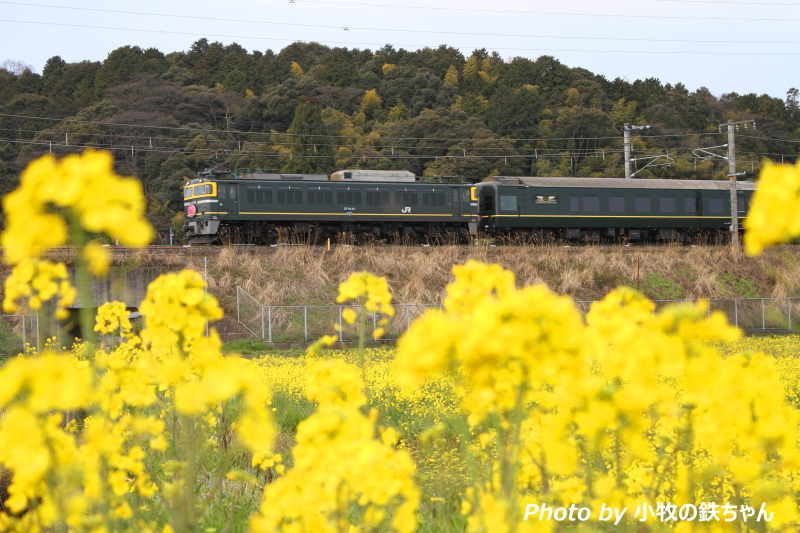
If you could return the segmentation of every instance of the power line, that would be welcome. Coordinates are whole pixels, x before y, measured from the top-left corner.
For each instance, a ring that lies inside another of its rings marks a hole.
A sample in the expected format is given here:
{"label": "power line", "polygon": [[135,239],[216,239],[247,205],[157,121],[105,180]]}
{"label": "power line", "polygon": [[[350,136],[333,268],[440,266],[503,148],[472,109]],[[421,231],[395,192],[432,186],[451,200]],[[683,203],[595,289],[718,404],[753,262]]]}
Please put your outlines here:
{"label": "power line", "polygon": [[[701,50],[681,51],[674,50],[662,51],[630,50],[565,49],[549,48],[489,47],[495,50],[529,52],[603,53],[616,54],[696,55],[744,56],[775,55],[800,55],[800,52],[717,52]],[[250,36],[171,31],[163,30],[85,25],[36,21],[5,19],[0,19],[0,22],[5,22],[90,29],[95,29],[181,35],[200,37],[212,37],[234,39],[245,39],[298,42],[302,40],[295,39],[257,36]],[[327,43],[345,45],[374,46],[383,46],[387,43],[370,43],[347,41],[334,41],[326,40]],[[397,44],[397,46],[413,48],[425,47],[428,45],[418,44]],[[475,46],[451,46],[456,49],[475,49]],[[800,19],[780,19],[784,20],[800,20]],[[747,19],[751,20],[766,20],[764,19]]]}
{"label": "power line", "polygon": [[[483,33],[430,30],[361,27],[348,25],[349,30],[432,34],[501,37],[583,40],[634,41],[706,44],[775,44],[779,45],[794,44],[800,44],[800,41],[753,41],[731,40],[700,40],[606,37],[568,36],[524,34]],[[343,26],[293,23],[197,16],[191,15],[180,15],[144,12],[64,6],[6,1],[0,1],[0,4],[4,4],[95,12],[183,19],[202,20],[217,22],[228,22],[283,26],[317,28],[341,30]]]}
{"label": "power line", "polygon": [[800,5],[800,3],[788,3],[766,2],[741,2],[726,0],[653,0],[653,1],[686,3],[691,4],[716,4],[739,5],[758,5],[781,6],[791,7]]}
{"label": "power line", "polygon": [[737,134],[737,138],[741,137],[742,138],[747,138],[761,140],[767,140],[781,142],[796,144],[800,144],[800,141],[796,140],[784,139],[764,137],[755,136],[742,134]]}
{"label": "power line", "polygon": [[[305,137],[334,138],[352,138],[361,139],[365,136],[359,135],[297,134],[287,133],[244,132],[229,130],[191,128],[186,127],[137,125],[120,123],[51,118],[47,117],[39,117],[10,114],[0,114],[0,117],[29,119],[72,123],[93,124],[100,125],[182,131],[193,131],[201,133],[223,133],[239,135],[272,136]],[[619,136],[607,136],[605,137],[592,137],[578,138],[572,137],[550,138],[459,138],[417,137],[381,137],[377,140],[416,140],[439,141],[507,141],[524,142],[541,141],[596,140],[619,139]],[[654,135],[640,136],[644,138],[687,137],[701,135],[724,135],[718,132]]]}
{"label": "power line", "polygon": [[389,4],[363,3],[322,0],[293,0],[297,4],[305,3],[337,5],[346,5],[362,7],[375,7],[443,11],[454,11],[511,14],[528,14],[550,16],[566,16],[589,17],[616,18],[647,19],[702,20],[755,21],[770,21],[774,22],[795,21],[800,19],[784,18],[721,17],[708,17],[657,15],[610,14],[604,13],[577,13],[546,11],[532,11],[462,8],[426,6],[393,5]]}
{"label": "power line", "polygon": [[[35,140],[0,139],[0,142],[38,146],[42,148],[75,150],[91,148],[124,153],[154,153],[211,156],[218,155],[241,156],[261,156],[300,159],[326,159],[337,158],[335,155],[305,154],[295,154],[288,151],[278,151],[234,150],[221,154],[217,148],[200,148],[166,149],[159,147],[137,146],[118,146],[98,144],[74,143],[69,144]],[[551,149],[553,153],[544,153],[546,150],[537,150],[533,153],[524,153],[489,155],[456,155],[384,154],[377,151],[374,155],[354,154],[348,157],[339,157],[337,159],[366,160],[450,160],[457,161],[487,159],[528,159],[532,160],[545,159],[555,160],[567,157],[585,159],[591,157],[599,158],[622,153],[622,149],[596,149],[592,150],[578,149]],[[798,155],[771,153],[748,153],[755,156],[796,159]],[[654,150],[636,150],[636,155],[661,155],[664,151]],[[698,160],[696,156],[673,153],[669,155],[675,159]],[[763,161],[750,161],[740,160],[738,163],[763,164]]]}

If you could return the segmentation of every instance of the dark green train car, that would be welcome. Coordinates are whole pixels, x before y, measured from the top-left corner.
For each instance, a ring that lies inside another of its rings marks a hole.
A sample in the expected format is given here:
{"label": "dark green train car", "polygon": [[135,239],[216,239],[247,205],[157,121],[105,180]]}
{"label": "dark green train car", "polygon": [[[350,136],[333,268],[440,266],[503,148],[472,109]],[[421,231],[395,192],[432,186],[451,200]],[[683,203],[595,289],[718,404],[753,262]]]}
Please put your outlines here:
{"label": "dark green train car", "polygon": [[192,180],[184,188],[184,206],[187,219],[184,229],[191,244],[203,244],[229,240],[233,242],[272,243],[278,240],[283,232],[294,232],[323,239],[336,237],[342,234],[352,234],[384,239],[403,238],[421,241],[443,239],[453,242],[464,239],[477,231],[478,206],[474,188],[466,184],[411,182],[396,182],[330,181],[323,176],[294,181],[282,180],[226,179],[211,178]]}
{"label": "dark green train car", "polygon": [[[558,239],[594,242],[606,240],[629,241],[666,241],[689,242],[698,237],[719,237],[730,231],[730,183],[726,181],[662,180],[635,180],[607,178],[513,177],[498,176],[489,178],[478,184],[479,210],[479,231],[494,235],[528,234],[541,240]],[[751,182],[738,182],[737,187],[737,207],[739,219],[744,219],[755,185]]]}

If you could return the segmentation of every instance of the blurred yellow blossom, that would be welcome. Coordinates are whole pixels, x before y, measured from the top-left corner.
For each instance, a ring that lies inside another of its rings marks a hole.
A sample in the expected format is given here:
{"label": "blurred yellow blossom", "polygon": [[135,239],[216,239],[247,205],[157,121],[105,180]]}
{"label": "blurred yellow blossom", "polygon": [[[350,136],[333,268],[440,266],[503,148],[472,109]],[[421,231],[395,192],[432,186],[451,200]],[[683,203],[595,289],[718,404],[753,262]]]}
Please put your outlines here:
{"label": "blurred yellow blossom", "polygon": [[103,233],[125,245],[145,245],[153,238],[153,229],[144,218],[145,203],[141,185],[135,178],[117,176],[113,170],[113,157],[107,152],[88,150],[79,155],[70,155],[59,161],[51,155],[44,156],[30,164],[22,174],[19,187],[2,198],[6,226],[0,237],[0,244],[5,247],[5,260],[14,265],[27,258],[38,258],[46,249],[66,244],[68,236],[68,220],[61,216],[59,209],[70,209],[84,230],[91,233]]}
{"label": "blurred yellow blossom", "polygon": [[800,161],[795,165],[789,165],[766,163],[760,175],[757,188],[750,204],[744,224],[745,231],[744,244],[746,253],[751,256],[760,254],[764,247],[786,241],[800,236]]}

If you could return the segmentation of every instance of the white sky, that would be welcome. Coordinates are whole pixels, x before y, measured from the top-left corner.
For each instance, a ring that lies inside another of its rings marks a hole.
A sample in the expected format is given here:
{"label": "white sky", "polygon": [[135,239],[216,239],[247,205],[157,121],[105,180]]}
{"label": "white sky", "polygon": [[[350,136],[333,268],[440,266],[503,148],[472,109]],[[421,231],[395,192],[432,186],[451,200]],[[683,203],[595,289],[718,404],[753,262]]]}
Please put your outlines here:
{"label": "white sky", "polygon": [[294,41],[315,41],[332,46],[374,49],[386,44],[409,49],[446,44],[460,49],[467,57],[476,47],[498,52],[503,57],[552,55],[569,67],[583,67],[610,80],[619,77],[632,81],[655,76],[664,83],[684,83],[690,92],[704,85],[716,96],[729,92],[766,94],[784,99],[788,88],[800,86],[797,64],[800,59],[800,0],[614,0],[605,2],[578,0],[551,2],[511,0],[478,1],[474,0],[282,0],[170,1],[140,0],[133,2],[90,0],[24,0],[16,2],[0,1],[0,60],[21,60],[40,72],[49,56],[60,55],[65,61],[102,60],[115,48],[126,45],[157,48],[165,53],[188,50],[193,42],[202,37],[225,44],[236,42],[249,50],[279,50]]}

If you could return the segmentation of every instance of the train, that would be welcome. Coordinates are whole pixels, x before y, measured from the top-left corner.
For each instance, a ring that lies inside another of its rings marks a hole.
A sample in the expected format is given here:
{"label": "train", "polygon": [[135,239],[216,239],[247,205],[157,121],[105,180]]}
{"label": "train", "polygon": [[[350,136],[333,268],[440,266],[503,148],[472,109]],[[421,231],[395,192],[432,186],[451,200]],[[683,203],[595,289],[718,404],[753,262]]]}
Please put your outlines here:
{"label": "train", "polygon": [[478,232],[478,202],[474,187],[463,183],[431,182],[421,181],[412,173],[404,171],[383,171],[345,170],[330,174],[288,174],[248,173],[242,179],[215,175],[202,175],[184,185],[185,232],[190,244],[206,244],[232,242],[271,244],[291,236],[317,241],[340,240],[345,236],[358,242],[381,240],[396,242],[461,242]]}
{"label": "train", "polygon": [[[729,238],[731,225],[730,183],[719,181],[554,177],[490,176],[479,182],[424,180],[409,172],[347,169],[330,174],[204,173],[184,185],[185,234],[190,244],[250,243],[275,244],[291,237],[307,242],[343,241],[353,242],[442,243],[466,243],[481,238],[538,242],[618,242],[635,243],[719,241]],[[754,182],[737,182],[737,217],[744,220],[755,186]]]}

